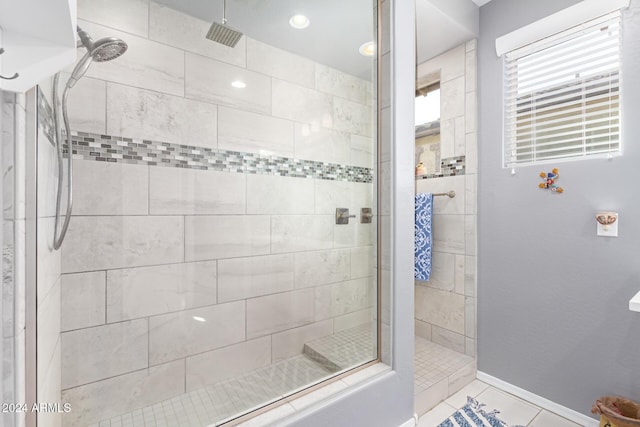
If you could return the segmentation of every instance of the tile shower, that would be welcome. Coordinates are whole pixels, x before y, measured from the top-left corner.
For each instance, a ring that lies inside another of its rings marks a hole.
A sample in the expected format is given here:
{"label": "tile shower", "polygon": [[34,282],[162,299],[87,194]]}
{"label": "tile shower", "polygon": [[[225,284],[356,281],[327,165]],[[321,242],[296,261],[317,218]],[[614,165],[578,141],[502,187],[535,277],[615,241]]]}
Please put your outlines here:
{"label": "tile shower", "polygon": [[[209,24],[154,2],[118,2],[118,7],[104,9],[79,1],[79,25],[96,37],[115,36],[127,41],[130,50],[116,62],[94,65],[69,95],[74,161],[74,215],[61,253],[49,250],[55,185],[47,181],[39,191],[40,231],[39,323],[48,338],[38,344],[43,352],[41,400],[70,402],[74,409],[70,414],[51,415],[50,425],[83,426],[100,422],[117,425],[140,411],[143,416],[179,398],[183,407],[206,390],[239,395],[247,375],[268,375],[274,369],[301,371],[298,367],[313,362],[314,368],[289,377],[287,387],[248,393],[254,400],[242,402],[222,398],[232,408],[210,407],[204,412],[208,422],[223,419],[351,365],[375,359],[375,224],[334,225],[336,206],[358,213],[361,207],[375,208],[373,180],[374,113],[371,83],[246,37],[233,50],[220,47],[200,37]],[[47,116],[47,88],[41,100],[39,151],[41,176],[52,176],[55,162]],[[359,354],[330,354],[335,348],[326,338],[364,342]],[[227,83],[231,76],[241,76],[248,86],[240,92]]]}
{"label": "tile shower", "polygon": [[476,40],[471,40],[419,65],[417,75],[419,85],[439,79],[441,92],[440,131],[441,171],[416,179],[416,192],[442,193],[453,190],[456,198],[438,197],[434,198],[432,275],[429,282],[415,281],[416,382],[414,391],[416,412],[422,414],[461,388],[475,377],[476,371],[476,276],[476,202],[477,170],[476,89]]}

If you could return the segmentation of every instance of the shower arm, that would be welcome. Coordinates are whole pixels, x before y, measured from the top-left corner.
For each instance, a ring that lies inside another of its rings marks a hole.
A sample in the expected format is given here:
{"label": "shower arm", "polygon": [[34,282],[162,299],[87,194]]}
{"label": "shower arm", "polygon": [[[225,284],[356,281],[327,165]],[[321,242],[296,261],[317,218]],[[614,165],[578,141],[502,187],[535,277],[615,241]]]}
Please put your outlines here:
{"label": "shower arm", "polygon": [[[69,123],[67,109],[63,107],[62,110],[68,149],[67,166],[68,175],[67,196],[67,204],[64,221],[60,228],[61,205],[64,176],[64,166],[62,145],[61,141],[62,137],[58,118],[58,86],[60,73],[55,73],[53,85],[53,107],[58,165],[58,180],[56,200],[56,207],[53,246],[54,250],[58,250],[61,246],[67,232],[71,216],[73,204],[72,175],[73,175],[72,152],[72,143]],[[70,86],[67,83],[63,92],[62,101],[62,106],[66,106]]]}

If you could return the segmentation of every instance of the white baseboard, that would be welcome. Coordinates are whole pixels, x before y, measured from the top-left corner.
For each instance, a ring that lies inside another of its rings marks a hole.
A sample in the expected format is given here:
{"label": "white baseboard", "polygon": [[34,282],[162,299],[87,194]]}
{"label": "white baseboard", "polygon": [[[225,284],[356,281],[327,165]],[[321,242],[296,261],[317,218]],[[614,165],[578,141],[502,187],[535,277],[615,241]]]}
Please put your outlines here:
{"label": "white baseboard", "polygon": [[415,415],[410,419],[405,422],[398,427],[413,427],[417,426],[418,418],[417,414],[413,414]]}
{"label": "white baseboard", "polygon": [[483,372],[477,371],[477,379],[486,383],[496,388],[521,398],[548,411],[552,412],[578,424],[585,427],[599,427],[599,421],[583,414],[558,404],[540,396],[523,389],[499,379]]}

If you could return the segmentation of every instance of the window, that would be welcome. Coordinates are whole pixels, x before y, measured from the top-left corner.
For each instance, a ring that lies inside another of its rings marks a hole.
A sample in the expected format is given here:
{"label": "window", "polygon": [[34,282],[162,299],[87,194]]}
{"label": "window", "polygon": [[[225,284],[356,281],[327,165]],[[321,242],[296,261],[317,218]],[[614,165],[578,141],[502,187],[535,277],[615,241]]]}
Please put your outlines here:
{"label": "window", "polygon": [[511,51],[504,54],[504,167],[511,167],[572,158],[619,153],[621,149],[620,132],[620,58],[621,14],[616,11],[555,34]]}

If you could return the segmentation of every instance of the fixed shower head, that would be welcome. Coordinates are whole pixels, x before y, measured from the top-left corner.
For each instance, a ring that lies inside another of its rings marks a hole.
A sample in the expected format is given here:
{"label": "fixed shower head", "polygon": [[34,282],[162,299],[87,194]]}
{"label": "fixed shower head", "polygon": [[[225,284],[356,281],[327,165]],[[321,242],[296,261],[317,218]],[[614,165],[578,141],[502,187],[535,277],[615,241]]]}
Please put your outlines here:
{"label": "fixed shower head", "polygon": [[86,72],[93,61],[100,62],[106,62],[117,58],[127,51],[128,45],[121,39],[112,37],[108,37],[100,39],[94,42],[90,35],[79,27],[77,27],[77,32],[80,39],[78,46],[87,48],[87,52],[73,70],[67,84],[69,88],[73,87],[77,82]]}
{"label": "fixed shower head", "polygon": [[223,0],[223,16],[222,23],[213,22],[209,30],[206,35],[206,38],[229,47],[235,47],[243,34],[239,31],[227,26],[226,11],[226,0]]}

